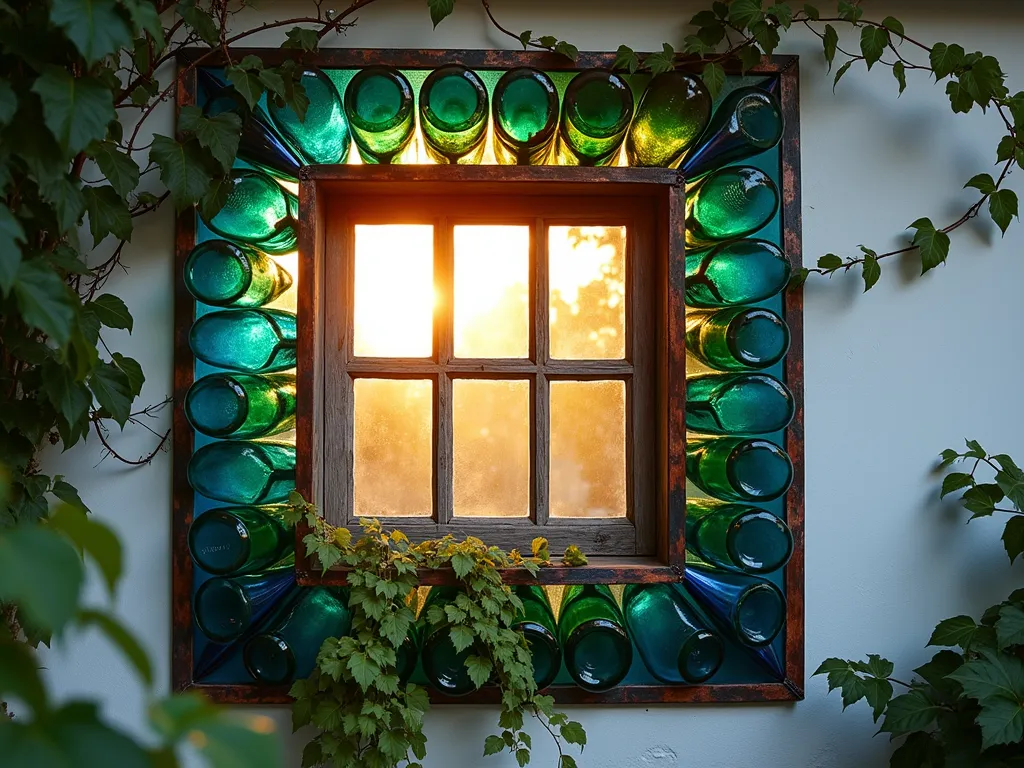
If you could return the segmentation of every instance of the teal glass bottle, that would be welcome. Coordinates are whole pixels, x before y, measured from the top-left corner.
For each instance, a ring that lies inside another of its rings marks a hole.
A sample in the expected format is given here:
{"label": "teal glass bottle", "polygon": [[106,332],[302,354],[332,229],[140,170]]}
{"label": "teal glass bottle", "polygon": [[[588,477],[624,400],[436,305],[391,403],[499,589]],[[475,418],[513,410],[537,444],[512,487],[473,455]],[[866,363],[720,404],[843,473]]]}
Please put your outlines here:
{"label": "teal glass bottle", "polygon": [[685,588],[720,626],[742,645],[755,648],[766,646],[776,637],[784,625],[786,614],[786,600],[779,588],[769,581],[759,577],[716,569],[694,562],[688,557],[684,578]]}
{"label": "teal glass bottle", "polygon": [[547,161],[558,124],[559,109],[558,92],[552,80],[544,73],[534,69],[524,67],[510,70],[504,73],[495,86],[492,103],[493,145],[496,158],[499,164],[510,165],[542,165]]}
{"label": "teal glass bottle", "polygon": [[384,66],[372,66],[360,70],[349,83],[345,91],[344,104],[352,135],[363,162],[370,164],[391,164],[396,162],[413,137],[415,126],[414,100],[412,88],[405,76],[396,69]]}
{"label": "teal glass bottle", "polygon": [[722,241],[747,237],[764,227],[776,214],[779,204],[779,191],[769,176],[759,169],[747,166],[729,166],[706,176],[694,185],[688,185],[686,195],[686,247],[703,247]]}
{"label": "teal glass bottle", "polygon": [[699,79],[677,70],[657,74],[649,83],[638,104],[635,116],[627,134],[625,145],[627,158],[631,166],[660,167],[671,167],[701,135],[711,118],[712,100],[710,93]]}
{"label": "teal glass bottle", "polygon": [[518,618],[513,628],[521,631],[529,643],[533,666],[534,677],[538,691],[546,688],[554,681],[560,670],[562,656],[557,634],[557,626],[552,612],[543,588],[536,586],[520,586],[515,588],[515,593],[523,603],[523,612]]}
{"label": "teal glass bottle", "polygon": [[211,231],[222,237],[255,246],[269,254],[275,255],[294,251],[297,246],[297,198],[283,188],[268,175],[259,171],[235,169],[231,172],[229,193],[222,209],[210,219],[203,219]]}
{"label": "teal glass bottle", "polygon": [[421,656],[423,672],[429,684],[437,690],[449,696],[461,696],[471,692],[477,688],[467,672],[466,661],[473,652],[473,646],[457,651],[450,637],[451,626],[449,622],[433,623],[428,618],[432,607],[438,607],[443,611],[446,606],[453,604],[462,591],[454,587],[432,587],[423,606],[420,631],[423,638]]}
{"label": "teal glass bottle", "polygon": [[259,574],[234,578],[214,577],[204,582],[198,589],[193,598],[193,614],[196,625],[205,636],[215,643],[228,643],[241,637],[246,630],[268,612],[278,599],[294,585],[294,572],[282,571],[269,574]]}
{"label": "teal glass bottle", "polygon": [[632,646],[624,625],[622,615],[610,590],[605,585],[573,585],[566,587],[563,596],[558,625],[560,643],[562,647],[567,670],[579,687],[591,691],[605,691],[617,685],[627,674],[632,662]]}
{"label": "teal glass bottle", "polygon": [[413,623],[405,639],[396,652],[396,669],[401,685],[407,683],[415,671],[420,652],[420,634],[418,625]]}
{"label": "teal glass bottle", "polygon": [[784,521],[770,512],[747,505],[692,498],[687,500],[686,513],[686,549],[710,564],[726,570],[738,570],[753,574],[769,573],[784,566],[792,555],[794,543],[792,533]]}
{"label": "teal glass bottle", "polygon": [[790,336],[787,325],[777,314],[768,309],[741,307],[732,307],[719,310],[689,310],[686,315],[686,353],[711,368],[728,371],[768,368],[781,360],[789,350]]}
{"label": "teal glass bottle", "polygon": [[190,253],[186,261],[184,275],[186,288],[199,301],[212,306],[236,308],[259,307],[276,299],[292,286],[292,276],[275,261],[262,252],[250,246],[237,244],[224,240],[208,240],[197,245]]}
{"label": "teal glass bottle", "polygon": [[246,309],[213,312],[203,315],[194,323],[190,332],[190,345],[194,355],[204,362],[217,367],[249,373],[274,373],[294,368],[296,364],[296,318],[294,314],[280,310],[264,309]]}
{"label": "teal glass bottle", "polygon": [[327,639],[345,636],[351,629],[351,613],[341,598],[327,587],[312,587],[286,612],[276,618],[267,630],[250,638],[243,648],[243,662],[250,675],[261,684],[281,684],[310,675],[323,642]]}
{"label": "teal glass bottle", "polygon": [[485,145],[489,106],[488,94],[484,83],[475,72],[460,65],[451,64],[436,69],[427,76],[420,89],[419,102],[420,125],[425,146],[430,157],[439,164],[479,164]]}
{"label": "teal glass bottle", "polygon": [[724,658],[724,644],[720,635],[708,626],[690,601],[667,584],[626,585],[623,595],[625,621],[642,660],[651,675],[662,682],[696,684],[706,681],[717,672]]}
{"label": "teal glass bottle", "polygon": [[297,113],[288,106],[280,106],[272,99],[268,99],[268,110],[271,121],[284,138],[306,164],[339,164],[345,162],[351,142],[347,120],[341,98],[332,80],[319,69],[308,69],[303,71],[300,80],[309,102],[304,119],[300,119]]}
{"label": "teal glass bottle", "polygon": [[196,430],[210,436],[226,439],[252,439],[276,434],[293,428],[295,423],[296,387],[294,374],[281,374],[258,375],[234,373],[216,373],[199,379],[190,388],[185,399],[185,415]]}
{"label": "teal glass bottle", "polygon": [[707,128],[701,138],[689,152],[680,167],[687,180],[695,180],[726,165],[758,155],[776,146],[782,137],[784,124],[781,108],[775,96],[759,87],[740,87],[729,93],[713,115]]}
{"label": "teal glass bottle", "polygon": [[795,403],[792,395],[786,387],[774,377],[760,373],[716,374],[687,376],[686,426],[688,430],[710,434],[735,435],[768,434],[785,428],[794,417]]}
{"label": "teal glass bottle", "polygon": [[686,253],[686,302],[688,306],[713,308],[757,303],[775,295],[784,289],[790,278],[791,266],[783,251],[768,241],[753,239],[742,239],[722,243],[712,248]]}
{"label": "teal glass bottle", "polygon": [[561,165],[603,166],[615,161],[633,115],[634,103],[632,92],[628,84],[618,75],[603,69],[590,69],[579,73],[569,82],[564,95],[556,151],[557,162]]}
{"label": "teal glass bottle", "polygon": [[193,489],[207,498],[234,504],[245,505],[271,504],[285,501],[295,486],[295,448],[290,445],[266,442],[232,441],[220,441],[207,444],[193,453],[188,465],[188,479]]}
{"label": "teal glass bottle", "polygon": [[779,497],[787,491],[793,479],[793,467],[786,453],[772,441],[756,438],[710,437],[687,441],[686,478],[711,497],[726,501],[751,502],[769,501]]}
{"label": "teal glass bottle", "polygon": [[198,515],[191,524],[188,535],[188,547],[193,560],[199,567],[211,574],[221,576],[245,574],[261,571],[281,561],[294,549],[294,532],[284,525],[280,510],[272,506],[258,507],[229,507],[212,509]]}

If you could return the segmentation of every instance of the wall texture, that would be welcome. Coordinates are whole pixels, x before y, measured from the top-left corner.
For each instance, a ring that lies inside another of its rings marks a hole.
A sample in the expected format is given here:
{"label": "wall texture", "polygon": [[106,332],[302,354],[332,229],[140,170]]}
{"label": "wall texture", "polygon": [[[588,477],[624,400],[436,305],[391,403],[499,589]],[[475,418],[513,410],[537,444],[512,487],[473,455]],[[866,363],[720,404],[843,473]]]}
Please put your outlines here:
{"label": "wall texture", "polygon": [[[806,288],[807,664],[810,671],[826,656],[878,652],[894,660],[904,676],[930,656],[923,647],[935,622],[954,614],[977,611],[1005,596],[1013,580],[998,538],[1001,520],[983,520],[964,527],[965,515],[936,501],[937,483],[930,471],[939,450],[973,436],[992,450],[1024,455],[1019,384],[1024,365],[1014,352],[1024,320],[1019,286],[1024,285],[1024,227],[1016,225],[1004,240],[990,222],[977,221],[955,235],[951,263],[917,280],[915,263],[886,263],[880,285],[864,296],[857,276],[811,281]],[[825,252],[853,253],[860,242],[882,250],[905,243],[904,227],[921,215],[943,223],[957,217],[975,197],[959,187],[975,173],[991,171],[1000,121],[980,114],[953,117],[941,88],[916,76],[901,99],[890,73],[854,68],[834,94],[815,38],[795,33],[780,51],[802,55],[804,248],[808,264]],[[843,716],[838,696],[826,697],[825,681],[808,679],[806,701],[793,705],[583,709],[571,713],[586,726],[590,741],[581,764],[589,768],[770,767],[810,766],[849,768],[887,764],[888,741],[878,736],[862,703]],[[86,447],[48,457],[47,472],[66,474],[95,512],[115,527],[127,544],[126,577],[116,608],[151,651],[162,691],[169,681],[170,455],[162,455],[149,467],[134,471],[103,457],[95,440]],[[491,5],[507,27],[563,36],[585,50],[614,50],[621,42],[642,50],[681,40],[685,20],[706,3],[660,0],[551,2],[496,0]],[[172,214],[164,210],[141,221],[126,259],[129,271],[111,283],[135,315],[135,332],[107,339],[142,363],[148,375],[142,402],[158,402],[171,388]],[[996,55],[1019,89],[1024,68],[1024,7],[1009,1],[980,3],[887,1],[867,4],[874,15],[895,14],[919,40],[955,42]],[[422,1],[381,0],[361,13],[357,27],[331,44],[362,47],[483,48],[515,45],[489,28],[479,6],[466,1],[434,32]],[[69,637],[45,659],[54,686],[65,696],[98,695],[109,715],[129,729],[143,729],[146,695],[112,647],[90,633]],[[428,717],[429,766],[512,766],[509,757],[481,759],[483,739],[496,722],[496,711],[451,707]],[[146,453],[152,437],[138,428],[112,438],[124,456]],[[283,18],[312,4],[265,4],[257,19]],[[302,739],[285,735],[286,765],[297,765]],[[170,134],[173,116],[169,106],[156,116],[152,129]],[[535,766],[555,765],[538,733]],[[288,735],[289,714],[270,711]],[[97,603],[107,598],[95,579],[90,594]]]}

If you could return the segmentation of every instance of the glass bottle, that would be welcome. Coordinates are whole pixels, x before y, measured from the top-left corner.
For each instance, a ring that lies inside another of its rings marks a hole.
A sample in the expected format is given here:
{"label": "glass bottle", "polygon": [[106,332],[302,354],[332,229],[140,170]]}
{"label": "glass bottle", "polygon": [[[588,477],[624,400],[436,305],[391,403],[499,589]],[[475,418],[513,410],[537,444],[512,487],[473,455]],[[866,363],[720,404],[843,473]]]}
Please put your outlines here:
{"label": "glass bottle", "polygon": [[713,437],[687,441],[686,478],[710,496],[727,501],[754,502],[770,501],[784,494],[792,482],[793,468],[788,456],[779,446],[768,440],[756,438]]}
{"label": "glass bottle", "polygon": [[745,237],[763,228],[776,214],[779,204],[779,191],[769,176],[759,169],[748,166],[730,166],[709,174],[692,186],[688,186],[686,194],[686,247],[702,247],[721,241]]}
{"label": "glass bottle", "polygon": [[634,102],[631,88],[619,75],[600,69],[590,69],[579,73],[569,82],[564,95],[556,151],[557,162],[561,165],[603,166],[614,162],[633,114]]}
{"label": "glass bottle", "polygon": [[772,297],[784,289],[790,278],[791,266],[787,257],[777,246],[765,240],[743,239],[723,243],[712,248],[686,253],[686,304],[695,307],[721,307],[756,303]]}
{"label": "glass bottle", "polygon": [[701,683],[712,677],[720,667],[724,657],[724,644],[719,634],[707,625],[696,609],[677,591],[667,584],[636,585],[625,586],[623,601],[625,621],[643,662],[652,676],[665,683]]}
{"label": "glass bottle", "polygon": [[515,588],[515,593],[523,603],[524,611],[512,628],[522,631],[529,644],[532,658],[534,677],[538,691],[548,687],[560,672],[562,654],[557,635],[557,628],[555,620],[543,588],[536,586],[520,586]]}
{"label": "glass bottle", "polygon": [[193,489],[207,498],[234,504],[247,505],[269,504],[285,501],[295,486],[295,448],[290,445],[266,442],[230,441],[219,441],[207,444],[194,452],[188,464],[188,479]]}
{"label": "glass bottle", "polygon": [[786,428],[795,414],[795,404],[791,393],[779,380],[766,374],[755,373],[725,374],[713,373],[687,377],[686,425],[687,429],[710,434],[738,435],[771,433]]}
{"label": "glass bottle", "polygon": [[360,70],[349,83],[345,91],[344,104],[352,135],[363,162],[370,164],[394,164],[413,137],[415,126],[414,101],[412,88],[405,76],[395,68],[384,66],[371,66]]}
{"label": "glass bottle", "polygon": [[427,76],[420,89],[419,102],[420,125],[426,150],[432,159],[438,164],[478,164],[483,154],[486,136],[489,101],[485,85],[475,72],[460,65],[452,64],[437,68]]}
{"label": "glass bottle", "polygon": [[627,158],[630,166],[653,166],[670,167],[699,138],[710,120],[712,107],[711,95],[701,80],[678,70],[657,74],[650,82],[640,100],[625,142]]}
{"label": "glass bottle", "polygon": [[559,106],[557,89],[549,77],[544,73],[532,68],[523,67],[509,70],[503,74],[494,89],[492,104],[493,142],[495,156],[500,165],[545,165],[558,124]]}
{"label": "glass bottle", "polygon": [[292,276],[274,260],[262,252],[250,246],[237,244],[224,240],[207,240],[197,245],[190,253],[185,263],[184,278],[186,287],[197,300],[211,306],[238,308],[259,307],[276,299],[292,286]]}
{"label": "glass bottle", "polygon": [[685,588],[705,609],[712,618],[741,644],[755,648],[766,646],[777,636],[786,620],[786,600],[777,586],[766,579],[750,575],[714,569],[709,566],[696,563],[688,558],[684,574]]}
{"label": "glass bottle", "polygon": [[250,373],[272,373],[294,368],[296,364],[296,316],[290,312],[270,309],[245,309],[211,312],[198,317],[190,332],[190,347],[197,358],[213,366]]}
{"label": "glass bottle", "polygon": [[320,586],[309,588],[291,609],[279,616],[266,631],[252,637],[243,647],[243,662],[250,675],[259,682],[267,684],[282,684],[298,678],[309,677],[321,647],[326,638],[345,636],[351,628],[351,613],[343,601],[330,589]]}
{"label": "glass bottle", "polygon": [[414,673],[420,655],[420,634],[418,625],[413,624],[410,628],[406,638],[396,651],[396,671],[402,684],[407,683]]}
{"label": "glass bottle", "polygon": [[794,543],[791,531],[783,520],[768,511],[747,505],[721,502],[710,499],[689,498],[686,507],[686,549],[711,565],[728,570],[738,570],[753,574],[762,574],[777,570],[787,563],[792,554]]}
{"label": "glass bottle", "polygon": [[775,312],[762,308],[732,307],[719,310],[696,310],[686,312],[686,353],[712,368],[729,371],[768,368],[781,360],[789,350],[790,336],[787,325]]}
{"label": "glass bottle", "polygon": [[187,418],[196,430],[210,436],[226,439],[252,439],[280,433],[294,428],[296,390],[295,375],[285,373],[265,375],[215,373],[200,379],[193,384],[186,395],[184,407]]}
{"label": "glass bottle", "polygon": [[289,106],[280,106],[272,99],[268,99],[268,111],[271,120],[279,132],[306,164],[340,164],[346,161],[351,141],[348,124],[341,98],[332,80],[319,69],[305,69],[300,79],[309,103],[303,120]]}
{"label": "glass bottle", "polygon": [[229,181],[230,187],[225,204],[211,219],[203,219],[209,229],[219,236],[255,246],[269,254],[275,255],[294,251],[297,246],[297,199],[266,174],[256,170],[233,169]]}
{"label": "glass bottle", "polygon": [[680,167],[687,180],[695,180],[726,165],[755,156],[776,146],[781,139],[784,125],[781,109],[775,96],[759,87],[751,86],[738,88],[729,93],[714,113],[708,126],[698,142],[688,153]]}
{"label": "glass bottle", "polygon": [[271,125],[270,119],[260,105],[249,107],[238,92],[208,70],[200,67],[197,71],[200,87],[207,94],[203,110],[204,116],[211,118],[229,111],[236,114],[243,120],[237,153],[239,159],[278,178],[293,182],[297,181],[302,164],[290,147],[285,144]]}
{"label": "glass bottle", "polygon": [[451,625],[446,621],[438,625],[431,624],[427,618],[427,613],[432,606],[444,607],[454,603],[459,594],[464,594],[460,589],[453,587],[433,587],[428,594],[421,616],[421,633],[424,638],[422,645],[421,657],[424,674],[429,684],[440,692],[450,696],[461,696],[471,692],[477,688],[467,672],[466,661],[473,652],[473,645],[457,652],[450,638]]}
{"label": "glass bottle", "polygon": [[628,673],[632,660],[632,645],[623,624],[622,615],[609,588],[603,585],[572,585],[565,588],[559,615],[558,630],[567,670],[580,688],[591,691],[605,691],[617,685]]}
{"label": "glass bottle", "polygon": [[193,598],[193,612],[195,623],[202,633],[215,643],[226,643],[238,639],[253,624],[266,614],[276,602],[295,582],[294,571],[281,571],[270,574],[259,574],[232,578],[214,577],[204,582],[197,590]]}
{"label": "glass bottle", "polygon": [[229,507],[212,509],[198,515],[189,527],[188,546],[192,558],[199,567],[213,575],[226,576],[262,571],[285,558],[294,548],[294,532],[284,524],[280,510],[272,506],[259,507]]}

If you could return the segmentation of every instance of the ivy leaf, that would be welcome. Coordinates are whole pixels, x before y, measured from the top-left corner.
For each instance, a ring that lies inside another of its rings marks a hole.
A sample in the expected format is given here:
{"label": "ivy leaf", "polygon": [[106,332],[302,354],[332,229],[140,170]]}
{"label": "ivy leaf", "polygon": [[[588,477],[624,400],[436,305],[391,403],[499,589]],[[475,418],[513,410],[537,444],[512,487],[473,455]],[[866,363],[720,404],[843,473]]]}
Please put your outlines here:
{"label": "ivy leaf", "polygon": [[866,254],[864,260],[862,268],[862,276],[864,283],[864,292],[870,290],[879,280],[881,273],[881,269],[877,257],[871,254]]}
{"label": "ivy leaf", "polygon": [[842,258],[835,254],[827,254],[820,257],[817,262],[817,267],[831,271],[840,268],[843,264]]}
{"label": "ivy leaf", "polygon": [[581,724],[576,721],[570,721],[561,726],[560,731],[560,735],[567,743],[580,745],[581,747],[585,747],[587,740],[586,734]]}
{"label": "ivy leaf", "polygon": [[70,424],[75,424],[86,415],[89,407],[92,403],[92,398],[86,389],[76,381],[72,372],[67,366],[47,362],[44,366],[41,388],[49,401],[61,416]]}
{"label": "ivy leaf", "polygon": [[[524,50],[527,50],[529,46],[532,41],[532,30],[524,30],[518,37],[519,40]],[[620,50],[623,46],[620,46]]]}
{"label": "ivy leaf", "polygon": [[962,615],[941,621],[936,627],[931,636],[927,645],[932,646],[958,646],[967,650],[981,628],[972,617]]}
{"label": "ivy leaf", "polygon": [[579,52],[577,47],[565,41],[559,41],[554,48],[555,52],[563,55],[575,62],[578,57]]}
{"label": "ivy leaf", "polygon": [[959,81],[953,80],[948,83],[946,89],[954,113],[969,113],[972,109],[974,105],[974,99],[962,85]]}
{"label": "ivy leaf", "polygon": [[572,756],[565,754],[560,755],[558,768],[578,768],[577,764],[575,760]]}
{"label": "ivy leaf", "polygon": [[1000,189],[992,193],[989,202],[989,211],[992,218],[1004,235],[1013,218],[1018,216],[1018,199],[1016,193],[1009,189]]}
{"label": "ivy leaf", "polygon": [[778,3],[767,9],[766,13],[778,21],[783,28],[788,29],[792,25],[793,12],[789,5],[784,3]]}
{"label": "ivy leaf", "polygon": [[111,91],[99,80],[93,77],[75,78],[62,67],[48,64],[31,88],[42,100],[44,122],[64,150],[70,154],[76,154],[95,140],[101,140],[106,136],[108,123],[116,119]]}
{"label": "ivy leaf", "polygon": [[655,75],[674,69],[675,50],[669,43],[663,43],[663,50],[660,52],[655,52],[650,54],[644,59],[643,66],[651,71]]}
{"label": "ivy leaf", "polygon": [[39,662],[25,643],[0,637],[0,696],[7,700],[12,696],[21,700],[30,707],[37,717],[47,709],[47,692],[40,675]]}
{"label": "ivy leaf", "polygon": [[765,14],[762,9],[760,0],[733,0],[729,7],[729,15],[728,19],[730,24],[741,29],[744,29],[758,22],[763,21]]}
{"label": "ivy leaf", "polygon": [[475,636],[473,632],[468,626],[457,624],[450,627],[450,639],[456,651],[460,652],[471,646],[475,640]]}
{"label": "ivy leaf", "polygon": [[861,51],[866,63],[868,70],[881,59],[883,53],[889,43],[889,33],[887,29],[871,26],[863,26],[861,36]]}
{"label": "ivy leaf", "polygon": [[726,80],[726,74],[724,68],[718,63],[710,62],[705,65],[701,76],[712,97],[717,97],[724,85]]}
{"label": "ivy leaf", "polygon": [[950,244],[949,235],[936,229],[929,218],[920,218],[910,225],[909,229],[914,229],[915,233],[912,243],[920,249],[922,264],[922,274],[944,262],[948,255]]}
{"label": "ivy leaf", "polygon": [[380,668],[365,653],[357,652],[350,655],[347,665],[348,670],[352,673],[353,677],[359,686],[365,691],[373,684],[374,680],[380,673]]}
{"label": "ivy leaf", "polygon": [[457,577],[461,579],[468,575],[473,569],[475,565],[475,561],[471,555],[459,552],[452,556],[451,561],[452,565]]}
{"label": "ivy leaf", "polygon": [[837,32],[832,25],[826,23],[823,38],[824,55],[828,66],[830,72],[838,49],[839,37]]}
{"label": "ivy leaf", "polygon": [[490,677],[493,670],[493,665],[490,659],[475,655],[469,655],[466,660],[465,665],[469,676],[477,689],[485,684]]}
{"label": "ivy leaf", "polygon": [[126,329],[131,333],[133,326],[133,319],[123,300],[113,294],[103,294],[84,305],[93,311],[97,316],[102,324],[108,327],[118,329]]}
{"label": "ivy leaf", "polygon": [[994,697],[1005,697],[1024,702],[1024,662],[1011,655],[983,649],[980,658],[968,662],[948,676],[962,685],[966,695],[977,700],[984,706],[985,700]]}
{"label": "ivy leaf", "polygon": [[973,188],[979,190],[982,194],[989,195],[996,191],[996,185],[994,180],[990,174],[984,173],[975,176],[964,185],[964,189]]}
{"label": "ivy leaf", "polygon": [[1014,699],[1002,697],[993,697],[982,703],[981,711],[977,717],[977,722],[982,732],[982,748],[986,749],[1002,744],[1015,744],[1024,739],[1024,708],[1019,697]]}
{"label": "ivy leaf", "polygon": [[219,42],[219,34],[218,29],[211,15],[196,5],[196,0],[183,0],[177,4],[177,9],[186,24],[197,33],[204,42],[211,46],[216,46]]}
{"label": "ivy leaf", "polygon": [[128,153],[118,151],[116,143],[109,141],[103,141],[92,146],[91,155],[106,179],[121,197],[126,197],[139,185],[140,170],[138,166]]}
{"label": "ivy leaf", "polygon": [[577,545],[568,545],[563,553],[562,564],[568,567],[580,567],[588,564],[588,559],[582,551]]}
{"label": "ivy leaf", "polygon": [[776,27],[763,21],[754,23],[750,29],[751,33],[758,44],[766,54],[771,55],[778,46],[780,42],[780,36]]}
{"label": "ivy leaf", "polygon": [[879,730],[895,736],[927,728],[944,709],[933,701],[922,691],[916,689],[892,699],[887,708],[883,722]]}
{"label": "ivy leaf", "polygon": [[833,85],[834,92],[840,80],[849,70],[852,66],[854,60],[851,60],[842,65],[839,70],[838,70],[834,79],[834,87]]}
{"label": "ivy leaf", "polygon": [[959,696],[959,684],[954,681],[947,679],[949,675],[960,667],[964,662],[964,657],[956,652],[948,650],[942,650],[935,654],[930,661],[913,670],[918,676],[942,694],[950,696]]}
{"label": "ivy leaf", "polygon": [[839,0],[838,7],[839,15],[845,20],[856,24],[863,15],[863,10],[857,5],[852,3],[847,0]]}
{"label": "ivy leaf", "polygon": [[1005,497],[998,484],[990,483],[976,485],[965,492],[961,499],[964,507],[973,513],[971,519],[991,515],[995,510],[995,505]]}
{"label": "ivy leaf", "polygon": [[982,56],[964,69],[959,78],[962,87],[978,105],[985,109],[994,97],[1002,97],[1007,93],[1004,84],[1005,76],[1000,67],[998,60],[991,56]]}
{"label": "ivy leaf", "polygon": [[212,118],[200,118],[195,129],[196,137],[201,145],[209,150],[212,155],[221,165],[225,172],[230,171],[238,150],[242,126],[241,118],[233,112],[223,112]]}
{"label": "ivy leaf", "polygon": [[899,93],[901,96],[907,86],[906,72],[904,63],[901,61],[896,61],[893,66],[893,76],[897,79],[899,86]]}
{"label": "ivy leaf", "polygon": [[885,17],[881,23],[886,29],[887,29],[901,37],[905,37],[905,32],[904,25],[898,20],[891,16]]}
{"label": "ivy leaf", "polygon": [[863,680],[865,700],[872,709],[873,721],[877,723],[880,717],[881,717],[893,696],[893,688],[890,682],[886,679],[882,678],[872,677]]}
{"label": "ivy leaf", "polygon": [[552,49],[557,42],[557,38],[549,35],[545,35],[547,36],[542,36],[538,39],[538,43],[545,48]]}
{"label": "ivy leaf", "polygon": [[1019,509],[1024,509],[1024,472],[1011,462],[1003,462],[1001,471],[996,474],[995,481],[1008,499]]}
{"label": "ivy leaf", "polygon": [[501,736],[495,735],[490,735],[485,740],[483,756],[488,756],[501,753],[505,748],[505,743]]}
{"label": "ivy leaf", "polygon": [[62,504],[48,521],[55,529],[67,536],[77,549],[88,555],[98,567],[106,582],[109,593],[113,596],[117,582],[121,576],[123,565],[123,555],[120,541],[111,529],[85,513],[84,509]]}
{"label": "ivy leaf", "polygon": [[1012,564],[1018,556],[1024,553],[1024,515],[1015,515],[1009,519],[1005,526],[1001,539]]}
{"label": "ivy leaf", "polygon": [[816,7],[806,3],[803,7],[804,14],[809,20],[816,21],[820,19],[820,15],[819,11]]}
{"label": "ivy leaf", "polygon": [[526,749],[518,749],[515,753],[516,760],[519,767],[523,768],[530,763],[530,752]]}
{"label": "ivy leaf", "polygon": [[[625,45],[620,45],[617,50],[616,58],[613,64],[613,69],[624,69],[628,70],[630,74],[635,74],[641,64],[638,55],[632,49]],[[523,34],[527,36],[528,32]]]}
{"label": "ivy leaf", "polygon": [[90,229],[95,245],[111,234],[121,240],[130,240],[133,229],[133,221],[126,202],[109,184],[98,187],[86,187],[83,191],[86,207],[89,217]]}
{"label": "ivy leaf", "polygon": [[8,81],[4,79],[0,78],[0,125],[5,125],[11,122],[17,110],[18,103],[16,94]]}
{"label": "ivy leaf", "polygon": [[47,263],[38,258],[22,262],[19,266],[14,286],[14,291],[22,317],[25,323],[45,333],[61,346],[67,343],[75,316],[77,301],[71,297],[65,283]]}
{"label": "ivy leaf", "polygon": [[315,52],[318,50],[319,40],[316,30],[302,28],[297,26],[286,32],[286,41],[282,44],[282,48],[291,49],[296,49],[308,52]]}
{"label": "ivy leaf", "polygon": [[129,418],[132,399],[132,393],[131,384],[127,375],[112,363],[101,362],[93,372],[89,379],[89,386],[101,408],[106,410],[122,429]]}
{"label": "ivy leaf", "polygon": [[1001,139],[997,147],[997,162],[1005,162],[1014,157],[1017,149],[1016,141],[1012,135],[1007,135]]}
{"label": "ivy leaf", "polygon": [[30,625],[57,633],[71,620],[75,613],[84,576],[82,565],[77,553],[67,539],[44,526],[32,525],[0,530],[0,600],[6,603],[16,603]]}
{"label": "ivy leaf", "polygon": [[975,480],[970,474],[964,473],[955,473],[948,473],[943,480],[940,498],[944,498],[945,496],[958,490],[975,484]]}
{"label": "ivy leaf", "polygon": [[75,46],[89,65],[93,64],[121,48],[129,45],[131,41],[131,33],[122,16],[118,13],[113,0],[52,0],[50,6],[50,20],[55,26],[60,27]]}
{"label": "ivy leaf", "polygon": [[1000,607],[999,618],[995,625],[998,647],[1001,651],[1013,646],[1024,645],[1024,612],[1019,605],[1010,604]]}
{"label": "ivy leaf", "polygon": [[232,66],[225,68],[225,74],[227,78],[251,108],[255,108],[261,97],[264,89],[263,84],[259,77],[241,66]]}
{"label": "ivy leaf", "polygon": [[150,160],[160,166],[161,179],[168,188],[176,207],[180,210],[192,204],[204,196],[210,188],[212,178],[205,166],[201,148],[197,141],[189,140],[182,144],[167,136],[155,135],[150,151]]}
{"label": "ivy leaf", "polygon": [[964,439],[968,451],[965,455],[970,457],[982,459],[986,457],[987,453],[977,440]]}
{"label": "ivy leaf", "polygon": [[427,0],[431,20],[433,24],[434,28],[442,21],[452,13],[454,9],[454,0]]}
{"label": "ivy leaf", "polygon": [[0,289],[4,296],[8,295],[15,281],[22,258],[22,251],[19,244],[26,242],[24,231],[19,221],[11,212],[6,204],[0,203]]}
{"label": "ivy leaf", "polygon": [[761,60],[761,53],[754,45],[747,45],[739,49],[738,53],[738,57],[740,61],[741,69],[744,73],[758,65]]}

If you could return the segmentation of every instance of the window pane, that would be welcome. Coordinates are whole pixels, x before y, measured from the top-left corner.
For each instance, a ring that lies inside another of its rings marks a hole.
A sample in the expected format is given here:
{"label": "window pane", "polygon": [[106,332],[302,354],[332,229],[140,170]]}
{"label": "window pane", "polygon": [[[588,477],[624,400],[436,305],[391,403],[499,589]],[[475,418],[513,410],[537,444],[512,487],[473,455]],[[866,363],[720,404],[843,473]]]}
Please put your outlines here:
{"label": "window pane", "polygon": [[529,263],[530,231],[528,226],[460,226],[454,227],[454,353],[456,357],[521,358],[529,355]]}
{"label": "window pane", "polygon": [[430,516],[432,507],[432,388],[432,381],[426,380],[355,379],[354,474],[355,512],[359,517],[414,516]]}
{"label": "window pane", "polygon": [[550,517],[586,517],[601,518],[624,517],[626,513],[625,400],[625,384],[621,381],[556,381],[550,383]]}
{"label": "window pane", "polygon": [[429,225],[357,225],[355,229],[354,352],[355,356],[402,357],[430,357],[433,349],[433,314],[435,299],[433,280],[433,227]]}
{"label": "window pane", "polygon": [[549,228],[549,300],[551,357],[558,359],[622,359],[625,355],[625,265],[626,228],[597,226],[579,227],[556,226]]}
{"label": "window pane", "polygon": [[530,447],[530,402],[528,381],[477,380],[453,380],[454,428],[454,515],[460,516],[526,517],[529,513]]}

